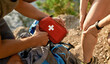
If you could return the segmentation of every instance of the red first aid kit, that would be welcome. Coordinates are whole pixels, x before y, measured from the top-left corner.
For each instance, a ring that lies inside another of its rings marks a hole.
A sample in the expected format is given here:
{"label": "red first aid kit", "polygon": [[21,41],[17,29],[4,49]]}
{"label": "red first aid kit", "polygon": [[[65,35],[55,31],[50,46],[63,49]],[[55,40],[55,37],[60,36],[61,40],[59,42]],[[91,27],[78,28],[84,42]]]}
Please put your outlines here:
{"label": "red first aid kit", "polygon": [[67,30],[63,27],[60,25],[54,20],[50,17],[45,17],[47,18],[43,18],[39,23],[39,26],[40,30],[46,31],[49,35],[49,39],[54,43],[58,43],[66,36],[67,32]]}

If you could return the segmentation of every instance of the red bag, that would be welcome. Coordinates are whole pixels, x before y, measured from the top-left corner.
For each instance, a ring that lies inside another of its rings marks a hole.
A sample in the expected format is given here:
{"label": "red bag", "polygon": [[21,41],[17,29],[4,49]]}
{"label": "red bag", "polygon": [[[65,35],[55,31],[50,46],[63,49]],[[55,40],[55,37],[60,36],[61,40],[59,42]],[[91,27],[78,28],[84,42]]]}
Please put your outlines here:
{"label": "red bag", "polygon": [[54,43],[58,43],[66,36],[67,32],[67,30],[63,27],[60,25],[50,17],[45,17],[47,18],[42,19],[39,23],[40,30],[46,31],[49,35],[49,39]]}

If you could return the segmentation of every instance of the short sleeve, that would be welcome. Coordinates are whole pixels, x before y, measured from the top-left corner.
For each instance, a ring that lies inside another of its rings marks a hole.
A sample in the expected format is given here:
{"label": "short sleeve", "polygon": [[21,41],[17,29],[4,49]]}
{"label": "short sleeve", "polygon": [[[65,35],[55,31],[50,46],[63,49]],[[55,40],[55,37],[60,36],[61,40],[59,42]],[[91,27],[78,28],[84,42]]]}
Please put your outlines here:
{"label": "short sleeve", "polygon": [[7,39],[14,39],[15,38],[12,32],[8,26],[4,19],[3,19],[1,20],[0,21],[0,32],[1,38],[2,40]]}
{"label": "short sleeve", "polygon": [[1,18],[12,11],[16,6],[18,2],[18,0],[0,0],[0,18]]}

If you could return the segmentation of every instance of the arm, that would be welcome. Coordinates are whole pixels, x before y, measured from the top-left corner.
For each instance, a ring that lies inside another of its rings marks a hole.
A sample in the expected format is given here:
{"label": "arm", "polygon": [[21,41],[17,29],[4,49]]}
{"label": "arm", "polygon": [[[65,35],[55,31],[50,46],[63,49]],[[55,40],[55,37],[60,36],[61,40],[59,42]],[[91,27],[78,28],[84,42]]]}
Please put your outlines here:
{"label": "arm", "polygon": [[[28,16],[26,17],[32,18],[37,20],[41,20],[43,18],[48,16],[48,15],[40,11],[30,4],[29,3],[22,0],[19,0],[19,2],[16,8],[15,9],[19,12],[25,16]],[[54,18],[55,21],[56,19],[56,23],[57,22],[63,26],[64,26],[63,23],[64,25],[64,21],[61,19]],[[35,0],[32,0],[33,1]],[[30,1],[31,1],[31,0],[30,0]]]}
{"label": "arm", "polygon": [[[3,58],[4,58],[17,53],[28,48],[32,46],[29,40],[13,40],[15,39],[7,40],[1,40],[1,39],[1,35],[0,38],[1,42],[0,43],[1,44],[0,49],[0,59]],[[30,39],[31,39],[31,38],[30,37]]]}
{"label": "arm", "polygon": [[98,24],[99,27],[103,27],[109,24],[110,24],[110,13],[108,16],[101,20]]}
{"label": "arm", "polygon": [[85,16],[87,11],[88,1],[89,0],[80,0],[80,16]]}
{"label": "arm", "polygon": [[82,30],[83,28],[83,23],[85,19],[87,12],[88,0],[80,0],[80,25]]}
{"label": "arm", "polygon": [[[93,51],[95,46],[97,42],[98,36],[98,34],[100,30],[99,31],[96,27],[96,24],[93,25],[92,25],[85,31],[84,31],[82,36],[84,37],[80,39],[83,39],[81,40],[83,48],[84,58],[84,62],[90,61],[90,59],[91,59],[93,55]],[[103,27],[109,24],[110,24],[110,15],[108,15],[108,16],[101,20],[98,24],[99,27]],[[89,46],[88,47],[88,45],[89,45]]]}
{"label": "arm", "polygon": [[[96,24],[92,25],[89,27],[87,31],[84,32],[87,34],[89,33],[95,36],[99,33],[100,29],[99,31],[96,27]],[[109,24],[110,24],[110,14],[107,16],[98,23],[98,25],[99,27],[103,27]]]}
{"label": "arm", "polygon": [[94,0],[80,0],[80,16],[86,16],[87,12],[88,2],[90,2],[92,4]]}
{"label": "arm", "polygon": [[1,40],[1,35],[0,38],[0,59],[3,58],[10,56],[19,52],[28,48],[33,47],[44,45],[46,45],[48,41],[48,34],[46,32],[42,32],[38,31],[38,27],[37,30],[37,34],[36,32],[33,36],[26,38],[25,38],[21,40],[13,40],[15,39],[7,40]]}
{"label": "arm", "polygon": [[47,16],[48,16],[48,15],[40,11],[30,4],[29,3],[22,0],[19,0],[19,2],[15,9],[16,10],[25,16],[27,16],[27,17],[39,20]]}

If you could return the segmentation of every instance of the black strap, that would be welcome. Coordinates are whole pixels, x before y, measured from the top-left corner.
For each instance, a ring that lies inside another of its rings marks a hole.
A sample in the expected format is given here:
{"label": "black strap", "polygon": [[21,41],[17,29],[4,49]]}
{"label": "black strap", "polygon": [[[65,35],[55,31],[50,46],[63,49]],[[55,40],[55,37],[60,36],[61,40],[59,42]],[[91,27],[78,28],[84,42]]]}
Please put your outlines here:
{"label": "black strap", "polygon": [[100,21],[101,20],[97,21],[96,26],[97,30],[100,30],[104,27],[99,27],[98,24]]}
{"label": "black strap", "polygon": [[18,0],[11,0],[12,2],[16,2]]}
{"label": "black strap", "polygon": [[[56,43],[62,45],[67,45],[68,46],[68,50],[67,48],[68,52],[71,48],[76,48],[70,43],[58,42],[60,43]],[[49,45],[50,46],[50,50],[54,47],[54,43],[51,43],[53,42],[49,40],[46,46]]]}
{"label": "black strap", "polygon": [[69,51],[71,48],[75,48],[71,43],[67,43],[61,42],[58,44],[61,44],[69,46],[67,50]]}

